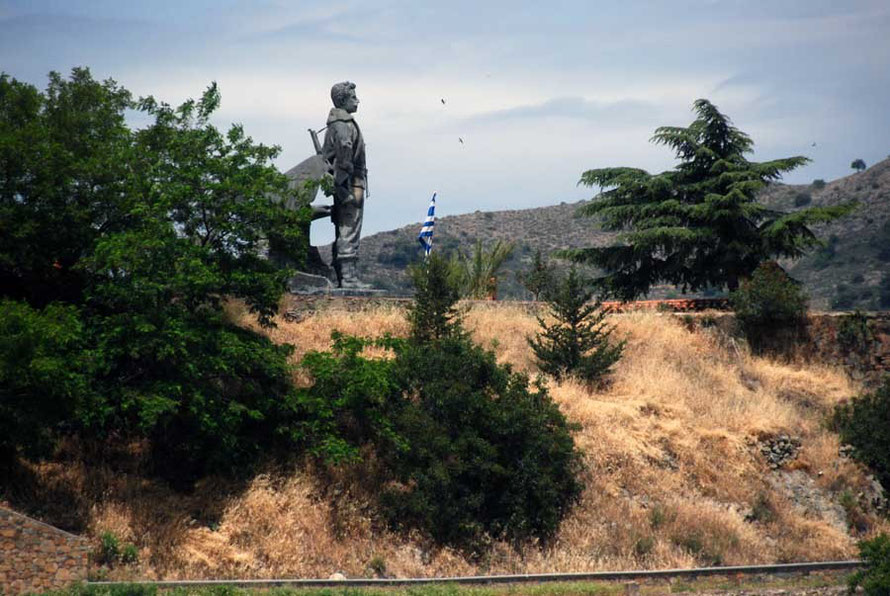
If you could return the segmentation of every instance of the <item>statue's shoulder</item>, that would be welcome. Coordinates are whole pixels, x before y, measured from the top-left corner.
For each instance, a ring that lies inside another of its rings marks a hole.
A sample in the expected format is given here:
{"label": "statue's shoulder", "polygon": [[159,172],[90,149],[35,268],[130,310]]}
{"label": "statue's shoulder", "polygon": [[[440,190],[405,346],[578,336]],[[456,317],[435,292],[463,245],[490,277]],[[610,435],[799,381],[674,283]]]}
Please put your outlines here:
{"label": "statue's shoulder", "polygon": [[346,123],[353,123],[353,118],[352,114],[341,108],[333,107],[330,112],[327,121],[327,125],[330,126],[334,124],[339,122]]}

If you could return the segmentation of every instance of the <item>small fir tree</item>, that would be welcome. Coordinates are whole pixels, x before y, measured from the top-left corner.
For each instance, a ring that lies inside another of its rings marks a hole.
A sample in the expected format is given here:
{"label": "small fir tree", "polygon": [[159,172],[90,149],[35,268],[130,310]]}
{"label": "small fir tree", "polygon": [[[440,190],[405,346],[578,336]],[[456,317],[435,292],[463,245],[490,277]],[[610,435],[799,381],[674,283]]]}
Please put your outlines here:
{"label": "small fir tree", "polygon": [[526,271],[520,272],[517,276],[520,282],[532,294],[535,301],[539,300],[551,286],[553,282],[553,272],[551,266],[543,257],[540,249],[537,249],[533,257],[530,269]]}
{"label": "small fir tree", "polygon": [[546,294],[546,301],[556,321],[549,325],[539,316],[538,320],[543,331],[528,341],[537,358],[540,369],[558,380],[573,375],[590,382],[599,381],[620,358],[626,342],[611,343],[610,339],[614,329],[605,324],[607,314],[600,299],[590,303],[593,293],[573,266],[565,278]]}
{"label": "small fir tree", "polygon": [[460,314],[455,305],[461,296],[454,270],[449,262],[432,252],[423,262],[408,268],[415,288],[415,298],[409,309],[408,317],[411,328],[411,339],[420,342],[436,340],[464,335],[460,322]]}

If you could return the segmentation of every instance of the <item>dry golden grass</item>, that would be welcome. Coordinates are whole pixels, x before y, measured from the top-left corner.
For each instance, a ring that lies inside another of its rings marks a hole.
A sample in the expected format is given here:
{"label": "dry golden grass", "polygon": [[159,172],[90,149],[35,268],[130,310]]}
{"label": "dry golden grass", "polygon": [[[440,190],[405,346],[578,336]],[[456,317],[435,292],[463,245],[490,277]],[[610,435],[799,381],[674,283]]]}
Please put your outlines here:
{"label": "dry golden grass", "polygon": [[[491,573],[555,572],[838,559],[855,556],[856,534],[837,528],[837,520],[801,505],[790,484],[806,477],[812,498],[834,503],[845,489],[854,493],[867,484],[863,470],[838,455],[838,439],[821,424],[834,404],[862,390],[840,371],[823,366],[783,363],[750,355],[745,348],[710,328],[691,332],[674,317],[656,313],[631,313],[611,317],[618,337],[627,338],[627,348],[607,387],[595,390],[577,382],[549,383],[551,393],[569,419],[581,425],[576,437],[586,462],[586,489],[551,545],[527,545],[517,552],[505,544],[495,544],[487,557],[472,563],[452,551],[433,548],[417,537],[392,534],[374,516],[372,488],[361,483],[361,471],[342,470],[318,474],[305,466],[258,475],[246,487],[234,488],[209,481],[192,495],[182,496],[136,477],[105,479],[105,491],[96,491],[88,525],[91,536],[109,530],[141,547],[143,576],[173,578],[287,577],[326,577],[338,571],[350,576],[371,576],[375,568],[393,576],[434,576]],[[402,308],[384,305],[358,312],[333,302],[319,304],[299,322],[280,321],[275,329],[264,331],[275,341],[296,345],[295,361],[307,351],[328,349],[331,329],[364,336],[403,335],[407,330]],[[537,320],[521,306],[474,304],[464,318],[476,341],[495,350],[499,360],[531,374],[537,373],[526,338],[537,330]],[[758,443],[783,432],[801,440],[800,456],[785,471],[771,472],[760,454]],[[888,523],[862,511],[867,533],[890,530]],[[47,478],[64,473],[77,478],[77,470],[44,470]],[[248,322],[234,306],[230,316]]]}

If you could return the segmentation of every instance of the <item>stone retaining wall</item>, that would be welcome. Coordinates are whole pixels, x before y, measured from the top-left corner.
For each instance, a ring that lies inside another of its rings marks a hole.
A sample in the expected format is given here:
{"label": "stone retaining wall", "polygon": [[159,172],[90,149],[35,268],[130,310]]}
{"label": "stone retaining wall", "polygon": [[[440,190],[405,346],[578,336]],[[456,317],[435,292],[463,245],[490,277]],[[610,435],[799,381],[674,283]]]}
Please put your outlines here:
{"label": "stone retaining wall", "polygon": [[806,355],[825,362],[840,364],[845,367],[853,378],[863,380],[870,385],[878,384],[883,377],[890,374],[890,311],[861,313],[833,313],[810,316],[809,341],[805,347],[812,351]]}
{"label": "stone retaining wall", "polygon": [[63,531],[28,517],[0,507],[0,594],[13,595],[63,588],[74,582],[87,581],[89,545],[86,539]]}
{"label": "stone retaining wall", "polygon": [[[810,313],[806,328],[799,334],[793,333],[787,339],[788,355],[808,361],[820,362],[843,367],[851,377],[864,382],[867,387],[874,387],[890,374],[890,311],[854,313],[835,312],[827,313]],[[676,314],[692,327],[716,326],[728,333],[736,333],[733,313],[713,312],[713,313]]]}

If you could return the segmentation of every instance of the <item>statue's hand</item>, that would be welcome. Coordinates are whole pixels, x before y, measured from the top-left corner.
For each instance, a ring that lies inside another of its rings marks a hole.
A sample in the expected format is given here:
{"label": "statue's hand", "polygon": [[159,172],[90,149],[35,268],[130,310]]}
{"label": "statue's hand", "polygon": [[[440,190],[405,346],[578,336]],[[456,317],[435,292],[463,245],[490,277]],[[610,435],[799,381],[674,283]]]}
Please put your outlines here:
{"label": "statue's hand", "polygon": [[331,205],[321,204],[323,205],[311,205],[312,213],[311,218],[314,222],[314,220],[324,218],[331,217],[332,208]]}

